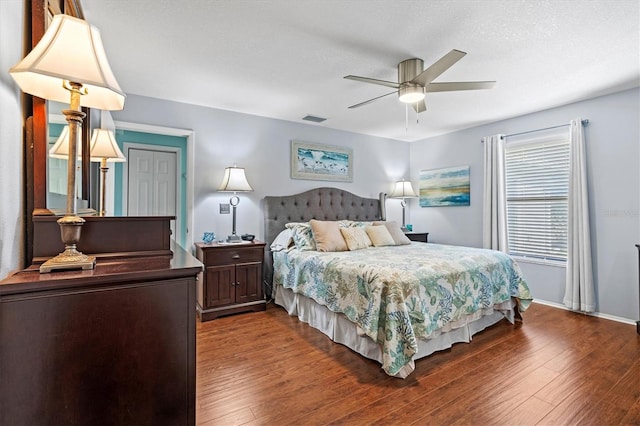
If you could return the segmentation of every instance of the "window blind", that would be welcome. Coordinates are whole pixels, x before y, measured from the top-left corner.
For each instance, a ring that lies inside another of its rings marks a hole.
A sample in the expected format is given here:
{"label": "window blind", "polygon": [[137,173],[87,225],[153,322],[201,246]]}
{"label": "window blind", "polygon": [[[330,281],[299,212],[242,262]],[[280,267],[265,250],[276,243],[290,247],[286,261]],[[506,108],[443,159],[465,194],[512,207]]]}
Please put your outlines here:
{"label": "window blind", "polygon": [[567,252],[568,204],[568,192],[570,147],[568,137],[563,135],[552,140],[548,138],[521,143],[507,144],[505,151],[508,241],[510,254],[554,261],[566,261]]}

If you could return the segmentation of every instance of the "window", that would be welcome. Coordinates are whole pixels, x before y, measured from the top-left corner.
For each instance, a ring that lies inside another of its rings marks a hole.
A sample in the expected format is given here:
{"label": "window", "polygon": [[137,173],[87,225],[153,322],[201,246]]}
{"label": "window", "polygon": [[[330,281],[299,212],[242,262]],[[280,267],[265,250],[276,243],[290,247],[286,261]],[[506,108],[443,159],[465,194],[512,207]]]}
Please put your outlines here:
{"label": "window", "polygon": [[568,205],[568,194],[570,147],[568,132],[544,137],[506,143],[505,149],[505,163],[507,207],[507,222],[509,250],[511,255],[527,257],[554,262],[566,262],[567,253]]}

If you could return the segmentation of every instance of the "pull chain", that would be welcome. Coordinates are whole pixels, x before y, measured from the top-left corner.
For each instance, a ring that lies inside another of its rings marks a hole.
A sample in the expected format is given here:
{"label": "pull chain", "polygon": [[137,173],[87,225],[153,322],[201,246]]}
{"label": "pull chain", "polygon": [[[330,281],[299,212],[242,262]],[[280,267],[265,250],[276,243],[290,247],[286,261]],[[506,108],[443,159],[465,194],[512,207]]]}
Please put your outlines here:
{"label": "pull chain", "polygon": [[408,132],[408,104],[405,104],[405,131]]}

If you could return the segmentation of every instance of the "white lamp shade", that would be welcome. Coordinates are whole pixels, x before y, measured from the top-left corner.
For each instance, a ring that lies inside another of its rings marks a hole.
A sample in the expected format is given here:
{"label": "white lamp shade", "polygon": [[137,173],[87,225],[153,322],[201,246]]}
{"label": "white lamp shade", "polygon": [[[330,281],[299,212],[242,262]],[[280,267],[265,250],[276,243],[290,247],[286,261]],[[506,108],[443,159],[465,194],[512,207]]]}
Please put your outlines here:
{"label": "white lamp shade", "polygon": [[390,195],[388,195],[392,198],[417,198],[418,196],[414,190],[410,181],[406,181],[402,180],[395,183],[395,185]]}
{"label": "white lamp shade", "polygon": [[90,145],[91,146],[90,155],[91,161],[95,162],[99,162],[103,159],[105,159],[109,162],[126,162],[126,158],[118,147],[116,140],[112,131],[105,129],[94,129]]}
{"label": "white lamp shade", "polygon": [[[69,148],[69,125],[63,127],[63,129],[60,135],[52,147],[49,151],[49,157],[59,159],[68,160]],[[77,151],[77,157],[80,158],[82,157],[82,146],[78,144]]]}
{"label": "white lamp shade", "polygon": [[68,85],[69,81],[82,84],[84,94],[81,98],[81,106],[109,110],[123,110],[125,97],[111,70],[104,51],[99,31],[85,21],[63,14],[54,15],[50,25],[43,37],[30,53],[9,71],[16,82],[23,92],[45,99],[68,103],[70,98],[69,91],[62,85]]}
{"label": "white lamp shade", "polygon": [[218,189],[218,191],[225,192],[242,192],[253,191],[253,189],[248,182],[245,175],[245,170],[246,169],[234,166],[225,168],[223,180]]}

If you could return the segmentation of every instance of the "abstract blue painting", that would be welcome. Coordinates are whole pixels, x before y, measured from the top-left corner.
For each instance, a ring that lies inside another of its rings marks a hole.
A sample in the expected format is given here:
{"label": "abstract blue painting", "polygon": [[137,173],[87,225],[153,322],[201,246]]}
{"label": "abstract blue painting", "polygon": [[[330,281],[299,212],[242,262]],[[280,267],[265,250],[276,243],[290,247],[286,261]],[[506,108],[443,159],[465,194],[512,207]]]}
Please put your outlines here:
{"label": "abstract blue painting", "polygon": [[424,170],[420,172],[419,195],[419,202],[421,207],[448,206],[470,206],[470,170],[469,166],[459,166],[455,167],[431,170]]}

